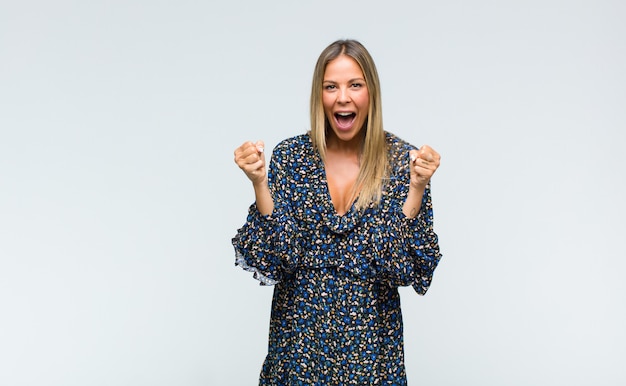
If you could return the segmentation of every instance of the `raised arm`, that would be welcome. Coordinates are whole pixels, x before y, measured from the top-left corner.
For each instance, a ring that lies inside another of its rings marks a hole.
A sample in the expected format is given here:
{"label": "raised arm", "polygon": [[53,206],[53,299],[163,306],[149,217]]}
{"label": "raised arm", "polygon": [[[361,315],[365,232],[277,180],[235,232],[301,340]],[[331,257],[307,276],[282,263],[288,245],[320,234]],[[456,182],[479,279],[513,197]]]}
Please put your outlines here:
{"label": "raised arm", "polygon": [[403,206],[403,212],[407,217],[414,218],[420,211],[423,196],[426,188],[431,178],[439,166],[441,157],[436,151],[427,145],[423,145],[419,150],[410,150],[410,182],[408,194],[405,202]]}
{"label": "raised arm", "polygon": [[271,215],[274,209],[274,204],[272,196],[269,189],[264,149],[264,144],[261,140],[256,143],[248,141],[243,144],[235,150],[234,154],[236,164],[242,169],[253,185],[255,193],[256,204],[257,208],[262,215]]}

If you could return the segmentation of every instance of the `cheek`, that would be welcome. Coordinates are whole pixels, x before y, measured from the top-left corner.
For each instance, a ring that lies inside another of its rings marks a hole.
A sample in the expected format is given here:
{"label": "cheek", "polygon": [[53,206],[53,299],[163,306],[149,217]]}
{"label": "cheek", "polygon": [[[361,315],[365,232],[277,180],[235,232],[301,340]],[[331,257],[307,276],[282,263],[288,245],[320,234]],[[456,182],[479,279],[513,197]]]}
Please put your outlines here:
{"label": "cheek", "polygon": [[369,107],[369,98],[370,97],[366,96],[359,101],[359,105],[360,109],[364,111],[368,111]]}
{"label": "cheek", "polygon": [[369,106],[369,94],[367,91],[359,95],[359,101],[358,103],[361,109],[368,110]]}
{"label": "cheek", "polygon": [[331,109],[334,103],[334,100],[330,97],[325,95],[325,96],[322,97],[322,103],[325,110]]}

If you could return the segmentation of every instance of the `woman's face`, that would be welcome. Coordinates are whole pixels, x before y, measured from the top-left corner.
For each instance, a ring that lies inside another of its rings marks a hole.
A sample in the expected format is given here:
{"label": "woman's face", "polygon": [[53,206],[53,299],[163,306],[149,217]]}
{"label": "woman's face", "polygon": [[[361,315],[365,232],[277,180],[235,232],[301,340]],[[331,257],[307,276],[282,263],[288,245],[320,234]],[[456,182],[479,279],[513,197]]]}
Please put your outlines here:
{"label": "woman's face", "polygon": [[367,119],[369,108],[369,94],[365,78],[358,63],[349,56],[341,55],[327,64],[324,75],[322,97],[325,114],[336,137],[343,141],[350,141],[356,138],[361,131]]}

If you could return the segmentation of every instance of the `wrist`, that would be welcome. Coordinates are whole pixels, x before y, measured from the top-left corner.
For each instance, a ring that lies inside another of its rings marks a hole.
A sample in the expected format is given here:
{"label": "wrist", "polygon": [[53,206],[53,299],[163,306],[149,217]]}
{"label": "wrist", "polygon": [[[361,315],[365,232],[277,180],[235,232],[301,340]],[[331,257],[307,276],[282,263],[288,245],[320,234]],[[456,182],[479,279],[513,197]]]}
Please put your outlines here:
{"label": "wrist", "polygon": [[256,181],[252,181],[253,188],[256,190],[261,189],[268,188],[268,182],[267,177],[263,178],[262,178]]}
{"label": "wrist", "polygon": [[418,193],[422,193],[425,191],[428,184],[428,180],[423,182],[411,182],[409,185],[409,192]]}

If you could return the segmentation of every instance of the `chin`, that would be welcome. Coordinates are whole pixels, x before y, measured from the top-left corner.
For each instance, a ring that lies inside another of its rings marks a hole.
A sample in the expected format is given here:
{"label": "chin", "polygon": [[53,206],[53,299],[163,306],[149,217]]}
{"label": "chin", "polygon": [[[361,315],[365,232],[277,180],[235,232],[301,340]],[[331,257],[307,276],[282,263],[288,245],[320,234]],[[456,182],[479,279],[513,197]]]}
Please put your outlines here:
{"label": "chin", "polygon": [[349,142],[359,138],[361,136],[362,130],[350,130],[346,131],[344,130],[332,129],[334,136],[338,139],[342,141]]}

